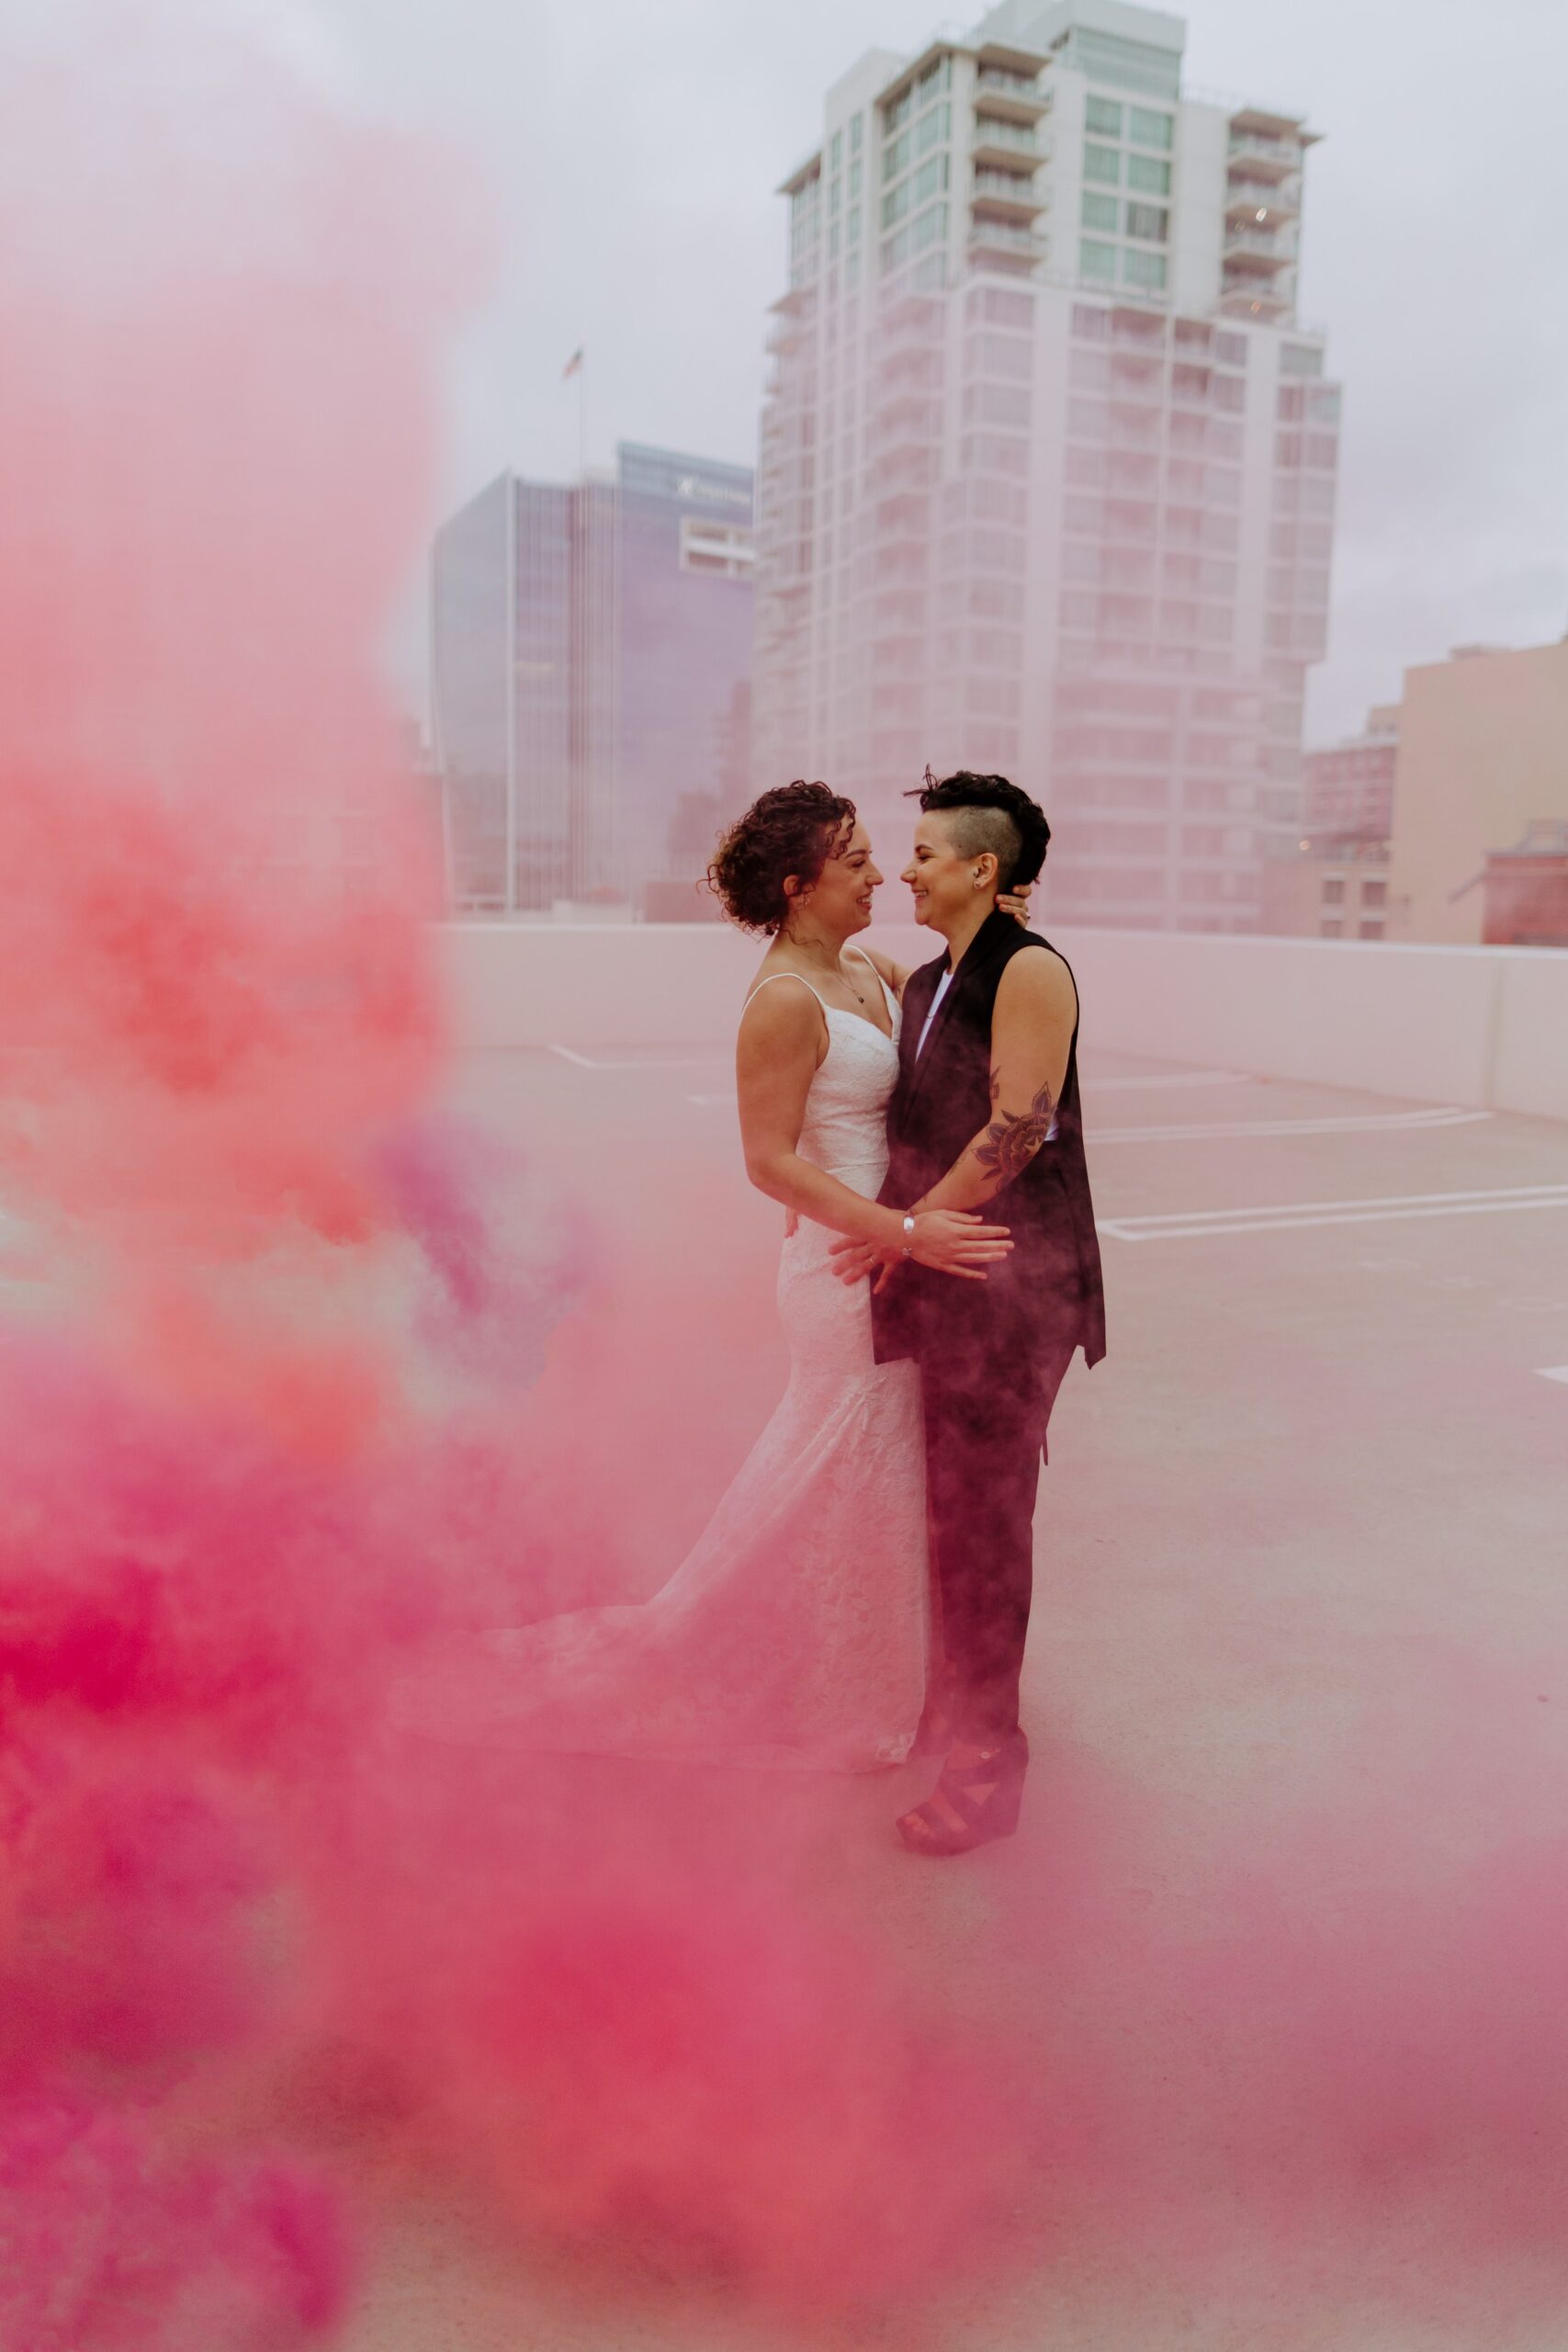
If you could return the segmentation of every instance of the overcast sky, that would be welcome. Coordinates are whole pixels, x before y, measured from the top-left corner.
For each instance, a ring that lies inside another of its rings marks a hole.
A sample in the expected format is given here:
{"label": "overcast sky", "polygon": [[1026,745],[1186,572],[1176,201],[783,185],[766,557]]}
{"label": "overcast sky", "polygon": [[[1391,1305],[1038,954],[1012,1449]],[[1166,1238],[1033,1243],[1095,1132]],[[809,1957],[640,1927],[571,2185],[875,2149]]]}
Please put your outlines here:
{"label": "overcast sky", "polygon": [[[1568,0],[1191,0],[1187,81],[1303,111],[1325,136],[1308,164],[1303,315],[1330,328],[1329,366],[1348,389],[1331,648],[1308,706],[1312,741],[1355,729],[1368,703],[1397,694],[1401,668],[1467,641],[1538,642],[1568,631]],[[505,466],[558,478],[575,469],[579,415],[561,368],[578,345],[586,346],[588,458],[604,463],[620,436],[750,462],[754,453],[765,306],[784,286],[783,206],[771,191],[818,131],[821,92],[866,46],[914,50],[933,28],[924,0],[307,0],[336,30],[376,102],[449,131],[490,178],[505,254],[492,300],[454,360],[447,484],[454,503]]]}

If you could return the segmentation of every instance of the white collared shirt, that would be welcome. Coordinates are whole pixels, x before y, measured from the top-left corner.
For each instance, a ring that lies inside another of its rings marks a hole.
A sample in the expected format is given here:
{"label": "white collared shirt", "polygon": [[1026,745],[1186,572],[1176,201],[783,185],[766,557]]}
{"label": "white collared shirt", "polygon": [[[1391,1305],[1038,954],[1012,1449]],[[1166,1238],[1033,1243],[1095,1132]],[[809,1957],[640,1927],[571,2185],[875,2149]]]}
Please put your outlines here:
{"label": "white collared shirt", "polygon": [[917,1049],[917,1060],[923,1053],[935,1018],[951,984],[953,976],[951,967],[942,974],[939,982],[924,1023]]}

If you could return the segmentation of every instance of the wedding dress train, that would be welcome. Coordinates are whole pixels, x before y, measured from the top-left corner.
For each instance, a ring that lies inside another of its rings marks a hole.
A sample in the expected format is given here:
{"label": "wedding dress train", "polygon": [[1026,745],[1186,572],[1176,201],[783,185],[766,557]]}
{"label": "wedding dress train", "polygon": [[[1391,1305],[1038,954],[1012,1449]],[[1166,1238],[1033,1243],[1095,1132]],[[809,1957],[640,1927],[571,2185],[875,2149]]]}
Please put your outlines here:
{"label": "wedding dress train", "polygon": [[[803,1219],[783,1247],[777,1297],[792,1360],[787,1391],[691,1553],[660,1590],[644,1603],[590,1608],[470,1637],[398,1688],[393,1711],[402,1725],[444,1738],[559,1752],[724,1760],[775,1767],[854,1770],[898,1762],[908,1753],[925,1698],[928,1630],[927,1525],[919,1373],[911,1362],[874,1362],[868,1285],[844,1286],[831,1270],[831,1232]],[[829,1045],[810,1089],[799,1152],[857,1192],[874,1198],[887,1170],[885,1111],[897,1075],[898,1008],[889,996],[892,1039],[865,1019],[823,1003]]]}

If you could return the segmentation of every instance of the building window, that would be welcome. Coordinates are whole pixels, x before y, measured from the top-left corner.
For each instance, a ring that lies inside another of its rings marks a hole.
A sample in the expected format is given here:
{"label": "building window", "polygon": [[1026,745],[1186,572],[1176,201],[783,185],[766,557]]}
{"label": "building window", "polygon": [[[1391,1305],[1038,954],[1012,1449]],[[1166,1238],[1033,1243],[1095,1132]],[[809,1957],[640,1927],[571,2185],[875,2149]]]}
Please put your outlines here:
{"label": "building window", "polygon": [[1382,940],[1385,935],[1385,922],[1381,919],[1361,920],[1359,928],[1359,936],[1364,940]]}
{"label": "building window", "polygon": [[1319,935],[1324,938],[1340,938],[1343,934],[1343,922],[1338,919],[1325,918],[1320,921]]}
{"label": "building window", "polygon": [[1247,363],[1248,343],[1245,335],[1233,333],[1221,332],[1216,334],[1214,343],[1214,354],[1216,360],[1225,366],[1245,368]]}
{"label": "building window", "polygon": [[931,206],[916,219],[912,231],[912,248],[918,254],[932,243],[946,238],[948,225],[948,209],[945,203],[938,203]]}
{"label": "building window", "polygon": [[917,127],[915,137],[915,151],[917,154],[924,153],[940,141],[947,141],[951,133],[951,107],[945,104],[922,117]]}
{"label": "building window", "polygon": [[1084,238],[1080,241],[1079,258],[1080,272],[1087,278],[1114,279],[1118,249],[1115,245]]}
{"label": "building window", "polygon": [[1122,175],[1122,156],[1117,149],[1089,143],[1085,149],[1084,176],[1085,180],[1120,187]]}
{"label": "building window", "polygon": [[949,182],[949,158],[945,153],[932,157],[917,171],[912,181],[914,204],[918,205],[931,195],[947,188]]}
{"label": "building window", "polygon": [[1104,341],[1110,339],[1111,312],[1100,307],[1075,304],[1072,315],[1072,331],[1075,336],[1087,340]]}
{"label": "building window", "polygon": [[716,573],[731,578],[750,580],[753,576],[755,553],[752,531],[749,526],[710,520],[688,514],[681,518],[679,567],[683,571]]}
{"label": "building window", "polygon": [[1171,167],[1168,163],[1149,155],[1134,153],[1128,156],[1127,172],[1127,185],[1132,189],[1157,196],[1168,196],[1171,186]]}
{"label": "building window", "polygon": [[1119,200],[1116,197],[1085,190],[1082,197],[1082,224],[1086,229],[1114,233],[1119,226]]}
{"label": "building window", "polygon": [[863,164],[861,161],[856,160],[851,163],[849,177],[849,196],[852,203],[861,196],[863,182]]}
{"label": "building window", "polygon": [[1101,136],[1120,140],[1122,134],[1123,123],[1123,108],[1121,103],[1091,94],[1088,98],[1086,109],[1086,127],[1089,132]]}
{"label": "building window", "polygon": [[1321,903],[1325,906],[1343,906],[1346,895],[1346,886],[1343,877],[1325,877],[1322,882]]}
{"label": "building window", "polygon": [[1323,371],[1324,354],[1320,348],[1285,345],[1280,348],[1280,362],[1281,372],[1302,376],[1320,376]]}
{"label": "building window", "polygon": [[1123,279],[1125,283],[1142,288],[1162,289],[1167,282],[1168,266],[1166,255],[1132,248],[1123,251]]}
{"label": "building window", "polygon": [[1365,879],[1361,888],[1361,902],[1363,909],[1382,909],[1386,907],[1387,896],[1387,882],[1382,879]]}
{"label": "building window", "polygon": [[851,120],[849,127],[850,136],[850,148],[852,154],[858,154],[862,149],[863,137],[863,115],[857,113]]}
{"label": "building window", "polygon": [[1168,114],[1134,106],[1129,109],[1128,138],[1134,145],[1169,151],[1173,141],[1173,117]]}
{"label": "building window", "polygon": [[1126,209],[1126,234],[1130,237],[1156,243],[1166,243],[1168,232],[1168,212],[1166,209],[1137,202],[1129,202]]}
{"label": "building window", "polygon": [[910,154],[910,144],[908,133],[905,132],[889,143],[884,150],[882,164],[882,176],[885,184],[893,181],[907,167]]}

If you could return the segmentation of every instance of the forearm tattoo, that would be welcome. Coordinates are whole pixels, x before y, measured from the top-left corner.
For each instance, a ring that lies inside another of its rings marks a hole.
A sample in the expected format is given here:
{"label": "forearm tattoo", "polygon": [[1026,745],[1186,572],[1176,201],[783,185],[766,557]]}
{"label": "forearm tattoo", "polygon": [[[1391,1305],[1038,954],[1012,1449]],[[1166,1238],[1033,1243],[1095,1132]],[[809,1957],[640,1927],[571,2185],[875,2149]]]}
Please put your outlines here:
{"label": "forearm tattoo", "polygon": [[[1053,1132],[1055,1106],[1049,1084],[1042,1086],[1024,1113],[1013,1114],[1000,1110],[979,1141],[973,1147],[977,1161],[1003,1185],[1021,1174]],[[993,1105],[998,1104],[999,1078],[993,1072],[990,1090]]]}

